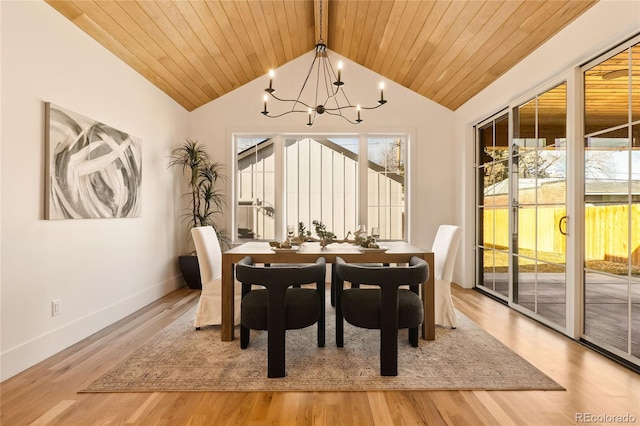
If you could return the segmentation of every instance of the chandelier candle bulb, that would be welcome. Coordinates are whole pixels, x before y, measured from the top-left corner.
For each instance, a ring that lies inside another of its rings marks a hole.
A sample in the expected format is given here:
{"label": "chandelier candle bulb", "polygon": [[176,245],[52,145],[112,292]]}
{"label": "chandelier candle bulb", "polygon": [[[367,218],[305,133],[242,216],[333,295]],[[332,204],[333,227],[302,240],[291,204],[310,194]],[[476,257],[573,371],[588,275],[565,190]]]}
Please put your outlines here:
{"label": "chandelier candle bulb", "polygon": [[341,61],[339,61],[337,67],[337,81],[335,84],[339,86],[343,84],[341,80],[341,71],[343,66],[343,62]]}
{"label": "chandelier candle bulb", "polygon": [[357,106],[357,118],[356,122],[360,123],[362,121],[361,119],[360,112],[361,108],[359,104]]}
{"label": "chandelier candle bulb", "polygon": [[381,82],[379,88],[380,86],[380,98],[379,103],[382,104],[386,102],[384,99],[383,90],[384,92],[384,82]]}
{"label": "chandelier candle bulb", "polygon": [[269,72],[270,79],[269,80],[269,88],[265,90],[270,93],[274,92],[274,89],[272,88],[273,80],[275,73],[273,69],[272,68]]}
{"label": "chandelier candle bulb", "polygon": [[262,113],[265,115],[267,115],[268,114],[267,105],[268,96],[265,94],[263,97],[264,105],[264,109]]}
{"label": "chandelier candle bulb", "polygon": [[312,110],[310,109],[308,109],[308,121],[307,125],[310,126],[312,125],[312,120],[311,122],[312,116]]}

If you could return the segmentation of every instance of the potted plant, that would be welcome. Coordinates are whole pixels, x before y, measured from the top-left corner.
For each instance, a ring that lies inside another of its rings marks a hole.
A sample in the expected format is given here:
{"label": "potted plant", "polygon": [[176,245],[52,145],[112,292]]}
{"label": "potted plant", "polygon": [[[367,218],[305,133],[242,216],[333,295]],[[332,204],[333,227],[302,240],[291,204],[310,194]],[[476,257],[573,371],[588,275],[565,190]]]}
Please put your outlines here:
{"label": "potted plant", "polygon": [[[188,224],[187,230],[189,239],[191,228],[202,226],[214,226],[222,247],[230,245],[229,238],[216,227],[215,220],[216,216],[221,213],[226,202],[225,196],[217,187],[218,182],[225,181],[226,177],[222,172],[223,164],[213,161],[202,145],[196,141],[187,139],[184,143],[173,150],[169,160],[168,168],[180,167],[187,176],[189,191],[183,195],[189,198],[187,210],[183,216]],[[182,275],[189,287],[193,289],[201,289],[201,281],[198,262],[194,251],[186,255],[179,256],[179,263]]]}

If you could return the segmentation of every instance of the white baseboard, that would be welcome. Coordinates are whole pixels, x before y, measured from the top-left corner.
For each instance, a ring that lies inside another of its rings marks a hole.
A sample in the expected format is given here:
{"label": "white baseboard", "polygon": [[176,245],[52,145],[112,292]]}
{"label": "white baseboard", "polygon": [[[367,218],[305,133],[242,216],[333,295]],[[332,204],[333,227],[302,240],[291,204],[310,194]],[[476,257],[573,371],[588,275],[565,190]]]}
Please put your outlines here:
{"label": "white baseboard", "polygon": [[0,382],[5,380],[27,369],[112,324],[184,285],[181,275],[177,275],[161,283],[143,290],[128,297],[85,316],[74,320],[54,330],[23,343],[0,354]]}

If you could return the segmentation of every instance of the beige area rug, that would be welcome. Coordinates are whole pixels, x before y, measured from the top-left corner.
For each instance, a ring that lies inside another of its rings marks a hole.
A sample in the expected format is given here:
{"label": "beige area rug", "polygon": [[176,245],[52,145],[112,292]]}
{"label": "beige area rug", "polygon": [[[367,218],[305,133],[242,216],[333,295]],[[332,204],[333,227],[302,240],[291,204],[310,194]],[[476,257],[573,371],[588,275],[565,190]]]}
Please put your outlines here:
{"label": "beige area rug", "polygon": [[408,342],[406,330],[401,330],[399,341],[399,376],[382,378],[379,374],[379,331],[356,328],[345,322],[345,345],[342,349],[335,346],[335,310],[329,305],[327,311],[326,346],[319,349],[316,344],[316,325],[300,330],[287,331],[286,354],[287,377],[272,379],[266,378],[267,354],[267,333],[262,331],[252,331],[249,347],[243,351],[239,346],[239,338],[231,342],[220,341],[220,326],[209,326],[196,331],[192,325],[195,307],[173,322],[131,355],[81,392],[216,391],[353,391],[376,390],[564,390],[560,385],[484,331],[469,319],[458,312],[459,327],[453,330],[436,327],[436,341],[420,340],[419,348],[412,348]]}

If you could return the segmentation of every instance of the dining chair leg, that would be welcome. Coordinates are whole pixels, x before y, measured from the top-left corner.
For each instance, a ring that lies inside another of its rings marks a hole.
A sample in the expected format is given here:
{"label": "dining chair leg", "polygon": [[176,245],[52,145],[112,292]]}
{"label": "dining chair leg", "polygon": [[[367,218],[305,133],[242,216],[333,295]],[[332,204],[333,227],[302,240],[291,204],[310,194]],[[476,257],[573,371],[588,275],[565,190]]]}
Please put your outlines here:
{"label": "dining chair leg", "polygon": [[409,341],[412,347],[418,347],[419,339],[419,327],[415,327],[413,328],[409,328],[408,332],[409,336]]}
{"label": "dining chair leg", "polygon": [[286,374],[285,360],[286,318],[286,314],[284,310],[275,308],[279,306],[285,306],[285,294],[287,290],[287,286],[281,286],[271,287],[268,294],[267,318],[268,330],[268,369],[267,374],[268,378],[284,377]]}
{"label": "dining chair leg", "polygon": [[270,378],[283,377],[286,375],[285,366],[285,330],[284,328],[276,330],[272,329],[268,331],[268,371],[267,376]]}
{"label": "dining chair leg", "polygon": [[241,349],[247,349],[250,338],[250,329],[241,325],[240,330],[240,341]]}
{"label": "dining chair leg", "polygon": [[321,299],[320,308],[320,315],[317,322],[317,341],[318,347],[325,347],[325,314],[326,312],[324,300],[325,296],[325,287],[327,283],[323,282],[316,283],[318,291],[318,295]]}
{"label": "dining chair leg", "polygon": [[334,308],[336,305],[336,271],[335,264],[331,264],[331,279],[330,284],[331,300],[331,304]]}
{"label": "dining chair leg", "polygon": [[344,347],[344,319],[342,314],[341,299],[342,292],[343,288],[343,281],[336,277],[335,285],[336,297],[335,311],[336,313],[336,325],[335,323],[336,331],[336,347]]}
{"label": "dining chair leg", "polygon": [[[240,343],[241,349],[246,349],[248,346],[250,338],[250,329],[241,324],[240,325]],[[242,283],[242,289],[241,293],[243,299],[251,290],[251,285],[246,283]],[[242,316],[242,304],[241,306],[241,318]]]}
{"label": "dining chair leg", "polygon": [[380,368],[380,372],[381,376],[397,376],[398,374],[397,360],[398,356],[398,349],[397,328],[395,333],[386,333],[381,330],[381,335]]}
{"label": "dining chair leg", "polygon": [[380,308],[382,312],[387,314],[381,315],[380,322],[380,374],[383,376],[397,376],[398,338],[398,307],[397,303],[398,297],[398,287],[381,287],[381,299]]}

